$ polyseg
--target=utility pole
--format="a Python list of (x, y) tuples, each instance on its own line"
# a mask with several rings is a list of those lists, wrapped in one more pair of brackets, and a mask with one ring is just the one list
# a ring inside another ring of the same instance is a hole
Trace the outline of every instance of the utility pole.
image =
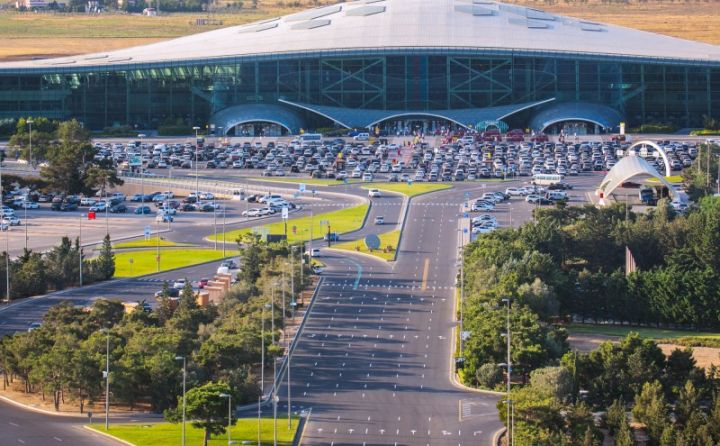
[(196, 187), (196, 201), (199, 202), (199, 187), (198, 164), (198, 130), (201, 128), (197, 126), (194, 126), (193, 129), (195, 132), (195, 165)]
[(33, 169), (35, 165), (33, 161), (32, 154), (32, 125), (34, 122), (32, 118), (30, 118), (26, 121), (29, 127), (29, 160), (28, 160), (31, 167)]
[(223, 207), (223, 211), (222, 232), (222, 241), (223, 255), (223, 259), (226, 255), (226, 235), (225, 231), (226, 231), (225, 227), (226, 223), (226, 209), (227, 208)]
[[(6, 232), (6, 250), (5, 254), (6, 266), (6, 301), (9, 305), (10, 301), (10, 265), (9, 242), (9, 236), (10, 226), (8, 223), (5, 230)], [(2, 162), (0, 162), (0, 203), (4, 197), (4, 189), (2, 186)]]

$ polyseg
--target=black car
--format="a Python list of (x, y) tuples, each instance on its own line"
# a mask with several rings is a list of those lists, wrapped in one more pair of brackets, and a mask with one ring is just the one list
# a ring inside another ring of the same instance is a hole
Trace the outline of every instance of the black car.
[(196, 210), (196, 206), (192, 204), (188, 203), (187, 203), (180, 206), (180, 210), (183, 211), (194, 211)]
[(110, 207), (108, 210), (111, 213), (123, 213), (127, 212), (127, 208), (124, 204), (120, 203)]
[(78, 205), (75, 203), (70, 203), (64, 202), (66, 203), (62, 203), (59, 209), (61, 211), (67, 212), (70, 211), (75, 211), (78, 209)]
[(213, 161), (208, 161), (206, 165), (206, 168), (211, 169), (213, 169), (217, 167), (216, 163)]
[(201, 206), (200, 210), (204, 212), (211, 212), (215, 210), (215, 206), (211, 204), (205, 204)]
[[(168, 291), (168, 297), (179, 297), (180, 291), (179, 289), (173, 288), (169, 288)], [(161, 290), (155, 293), (155, 297), (158, 298), (162, 296), (163, 291)]]

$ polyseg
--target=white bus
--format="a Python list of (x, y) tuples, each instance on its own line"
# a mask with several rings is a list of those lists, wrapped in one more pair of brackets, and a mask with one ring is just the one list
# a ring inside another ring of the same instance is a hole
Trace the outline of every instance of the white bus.
[(557, 184), (563, 180), (563, 176), (558, 174), (533, 174), (532, 184), (536, 185), (547, 186)]
[(307, 133), (300, 135), (299, 139), (301, 143), (317, 142), (321, 142), (323, 137), (323, 135), (321, 134)]

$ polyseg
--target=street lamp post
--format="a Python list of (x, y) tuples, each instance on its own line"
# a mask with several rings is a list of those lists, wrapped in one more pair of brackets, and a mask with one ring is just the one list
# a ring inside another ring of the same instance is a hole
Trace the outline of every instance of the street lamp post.
[(83, 264), (82, 241), (82, 222), (85, 214), (80, 213), (79, 236), (78, 248), (79, 264), (79, 287), (82, 287), (83, 283)]
[(29, 197), (27, 195), (23, 201), (24, 205), (24, 219), (25, 239), (25, 249), (27, 252), (28, 246), (28, 230), (27, 209), (27, 202)]
[(104, 372), (105, 384), (105, 430), (107, 431), (109, 428), (109, 364), (110, 330), (106, 328), (100, 331), (106, 333), (106, 368)]
[(185, 446), (186, 442), (186, 374), (187, 376), (186, 367), (186, 356), (176, 356), (174, 360), (182, 360), (183, 368), (183, 381), (182, 386), (183, 396), (182, 419), (182, 446)]
[(199, 201), (199, 186), (198, 165), (198, 153), (199, 149), (198, 144), (198, 130), (201, 128), (197, 126), (194, 126), (193, 129), (195, 132), (195, 165), (196, 187), (196, 201)]
[[(9, 303), (10, 301), (10, 264), (9, 257), (10, 259), (9, 248), (9, 236), (10, 226), (8, 222), (5, 230), (6, 232), (6, 250), (5, 254), (6, 266), (6, 302)], [(2, 164), (0, 161), (0, 203), (4, 196), (4, 189), (2, 186)], [(2, 224), (0, 221), (0, 227)]]
[(513, 431), (511, 421), (511, 408), (512, 404), (511, 395), (511, 374), (512, 370), (511, 353), (511, 328), (510, 323), (511, 305), (511, 301), (508, 297), (501, 301), (507, 305), (507, 312), (506, 331), (505, 335), (507, 344), (507, 361), (506, 365), (507, 369), (507, 402), (507, 421), (509, 426), (510, 426), (508, 439), (511, 440), (513, 437)]
[(28, 155), (30, 166), (34, 169), (34, 165), (32, 155), (32, 125), (34, 122), (32, 118), (30, 118), (26, 121), (29, 127), (29, 157)]
[(231, 407), (232, 400), (232, 396), (229, 394), (225, 393), (221, 393), (219, 396), (222, 398), (227, 398), (228, 400), (228, 423), (227, 427), (228, 445), (232, 444), (231, 443), (231, 434), (230, 430), (232, 423), (232, 405)]
[(218, 248), (217, 233), (217, 210), (214, 205), (213, 210), (213, 215), (214, 219), (213, 223), (214, 231), (214, 249), (216, 252)]
[(156, 254), (157, 272), (160, 272), (160, 221), (156, 219)]
[(223, 207), (223, 211), (222, 232), (222, 241), (223, 255), (223, 259), (226, 255), (226, 236), (225, 232), (226, 218), (226, 207)]

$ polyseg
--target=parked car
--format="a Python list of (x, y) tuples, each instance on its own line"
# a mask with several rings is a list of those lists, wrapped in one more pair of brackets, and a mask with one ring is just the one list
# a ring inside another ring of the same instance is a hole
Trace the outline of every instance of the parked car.
[(137, 208), (136, 208), (134, 212), (135, 214), (140, 215), (150, 214), (151, 212), (151, 210), (149, 206), (141, 206)]
[(127, 212), (127, 208), (124, 204), (120, 203), (110, 207), (108, 210), (111, 213), (125, 213)]

